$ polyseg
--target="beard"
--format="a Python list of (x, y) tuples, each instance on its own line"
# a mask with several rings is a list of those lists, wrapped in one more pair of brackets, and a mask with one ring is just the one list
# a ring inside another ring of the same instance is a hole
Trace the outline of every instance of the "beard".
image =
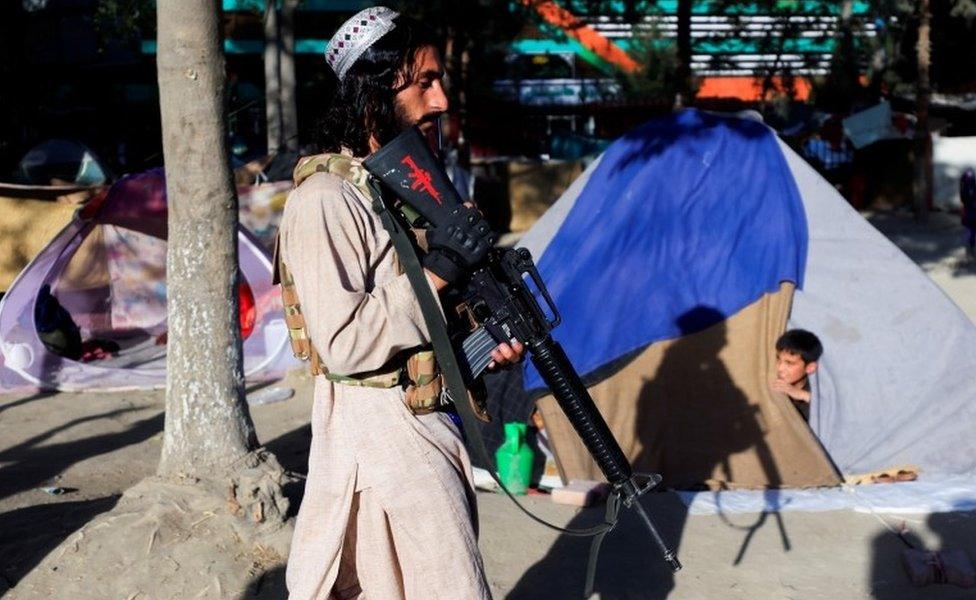
[(439, 152), (441, 143), (438, 124), (440, 117), (443, 113), (439, 112), (429, 113), (416, 120), (410, 118), (401, 104), (397, 103), (394, 106), (394, 119), (397, 134), (401, 133), (414, 126), (419, 126), (430, 147), (435, 153)]
[(394, 120), (397, 134), (401, 133), (406, 130), (414, 124), (406, 113), (402, 105), (398, 103), (394, 103)]

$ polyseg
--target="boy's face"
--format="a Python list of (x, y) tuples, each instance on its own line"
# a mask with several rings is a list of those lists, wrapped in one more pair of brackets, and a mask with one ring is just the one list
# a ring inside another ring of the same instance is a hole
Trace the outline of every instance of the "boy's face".
[(784, 350), (777, 352), (776, 369), (777, 379), (795, 385), (801, 382), (806, 378), (817, 370), (817, 361), (805, 363), (800, 355), (789, 351)]

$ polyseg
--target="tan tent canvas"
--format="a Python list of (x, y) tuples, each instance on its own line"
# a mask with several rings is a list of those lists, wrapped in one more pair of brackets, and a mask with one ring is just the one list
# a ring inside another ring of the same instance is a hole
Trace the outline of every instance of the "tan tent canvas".
[(42, 200), (7, 197), (0, 196), (0, 256), (0, 292), (6, 291), (17, 276), (29, 263), (70, 221), (77, 207), (71, 204)]
[[(636, 471), (661, 473), (667, 485), (679, 488), (706, 486), (712, 489), (827, 486), (841, 483), (838, 474), (804, 420), (788, 400), (771, 392), (769, 383), (774, 376), (774, 346), (776, 338), (784, 331), (793, 291), (793, 285), (785, 282), (777, 293), (767, 294), (735, 315), (701, 332), (649, 345), (606, 379), (587, 388)], [(537, 402), (564, 479), (600, 479), (602, 475), (550, 394)]]

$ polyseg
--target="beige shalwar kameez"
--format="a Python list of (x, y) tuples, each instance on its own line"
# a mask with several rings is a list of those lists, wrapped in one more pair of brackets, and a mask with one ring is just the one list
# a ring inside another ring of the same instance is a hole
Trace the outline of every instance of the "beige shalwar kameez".
[[(490, 598), (477, 543), (476, 512), (469, 460), (457, 428), (443, 412), (416, 416), (404, 405), (402, 388), (380, 389), (337, 384), (320, 375), (315, 379), (309, 471), (287, 568), (287, 585), (292, 599), (442, 599), (459, 600)], [(335, 174), (319, 172), (308, 177), (288, 198), (281, 225), (281, 253), (293, 276), (310, 337), (324, 364), (334, 373), (353, 374), (380, 369), (398, 352), (429, 343), (427, 329), (406, 275), (397, 273), (392, 242), (363, 192)]]

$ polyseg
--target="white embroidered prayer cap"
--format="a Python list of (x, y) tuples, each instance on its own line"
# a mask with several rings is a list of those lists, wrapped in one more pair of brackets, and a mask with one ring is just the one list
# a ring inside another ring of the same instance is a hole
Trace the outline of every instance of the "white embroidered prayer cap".
[(325, 50), (325, 59), (341, 81), (352, 66), (367, 49), (384, 35), (395, 28), (394, 19), (398, 16), (397, 12), (382, 6), (377, 6), (362, 10), (344, 23), (331, 39)]

